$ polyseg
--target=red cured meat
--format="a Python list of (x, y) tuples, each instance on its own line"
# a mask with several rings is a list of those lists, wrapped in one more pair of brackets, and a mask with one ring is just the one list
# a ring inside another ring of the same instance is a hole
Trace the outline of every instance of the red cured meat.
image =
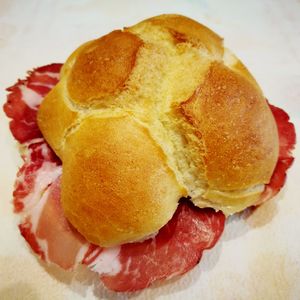
[(265, 187), (265, 189), (260, 198), (256, 205), (258, 205), (270, 199), (276, 195), (280, 191), (284, 184), (286, 179), (286, 172), (291, 166), (294, 160), (292, 156), (292, 151), (295, 147), (296, 139), (295, 126), (288, 120), (290, 119), (287, 113), (283, 110), (275, 106), (269, 104), (277, 124), (278, 131), (279, 137), (279, 156), (278, 161), (270, 181)]
[(54, 163), (52, 165), (60, 165), (61, 163), (49, 146), (41, 139), (40, 141), (34, 142), (25, 146), (25, 154), (21, 157), (23, 157), (24, 163), (18, 172), (17, 177), (15, 184), (15, 188), (13, 194), (13, 199), (14, 209), (16, 213), (22, 212), (26, 204), (25, 202), (26, 198), (34, 189), (36, 182), (38, 171), (42, 166), (44, 162)]
[(39, 73), (45, 73), (49, 72), (56, 73), (59, 75), (60, 69), (61, 71), (62, 64), (60, 63), (53, 63), (51, 64), (50, 64), (36, 68), (35, 71)]
[[(41, 135), (36, 122), (36, 113), (40, 103), (36, 102), (36, 106), (30, 107), (26, 104), (31, 99), (24, 99), (27, 95), (22, 92), (22, 87), (26, 87), (40, 95), (40, 102), (47, 93), (51, 90), (58, 80), (61, 64), (53, 64), (32, 70), (26, 80), (20, 80), (13, 86), (8, 89), (9, 93), (6, 104), (4, 106), (4, 110), (8, 117), (12, 118), (10, 127), (13, 134), (19, 142), (23, 144), (22, 156), (24, 163), (18, 172), (13, 195), (15, 212), (21, 214), (21, 223), (19, 227), (21, 233), (32, 249), (37, 254), (45, 261), (54, 263), (65, 269), (69, 269), (74, 267), (81, 262), (83, 256), (88, 248), (88, 243), (81, 235), (77, 233), (64, 217), (60, 202), (60, 183), (55, 179), (59, 173), (57, 171), (61, 162), (44, 140)], [(43, 175), (48, 179), (40, 180)], [(43, 200), (43, 195), (48, 196)]]
[(47, 260), (60, 266), (64, 269), (71, 269), (82, 259), (77, 257), (79, 256), (81, 248), (86, 245), (87, 241), (75, 230), (65, 218), (60, 202), (60, 177), (49, 187), (49, 194), (41, 212), (38, 223), (35, 235), (38, 239), (47, 241)]
[(32, 250), (44, 260), (56, 264), (65, 269), (71, 269), (75, 267), (80, 263), (88, 248), (88, 243), (68, 222), (64, 217), (62, 208), (60, 204), (60, 184), (59, 177), (62, 164), (42, 138), (39, 141), (26, 144), (26, 155), (23, 155), (24, 163), (23, 167), (19, 170), (14, 193), (14, 200), (15, 212), (21, 213), (21, 223), (19, 227), (21, 233), (30, 246)]
[(45, 254), (38, 243), (35, 235), (32, 230), (32, 225), (30, 221), (31, 220), (25, 220), (23, 223), (19, 224), (19, 229), (21, 234), (30, 246), (33, 251), (43, 260), (45, 260)]
[(18, 173), (14, 194), (14, 199), (15, 211), (21, 214), (21, 223), (19, 227), (21, 233), (34, 252), (47, 262), (54, 263), (65, 269), (71, 269), (79, 264), (88, 248), (88, 243), (68, 222), (64, 217), (62, 208), (60, 204), (60, 185), (59, 176), (61, 172), (60, 161), (55, 155), (44, 140), (23, 145), (27, 148), (26, 153), (23, 157), (25, 163)]
[(12, 118), (10, 125), (10, 129), (12, 133), (16, 140), (22, 143), (34, 138), (41, 137), (41, 134), (36, 123), (36, 111), (28, 106), (22, 99), (22, 94), (19, 86), (24, 83), (20, 80), (17, 84), (7, 89), (10, 93), (7, 98), (7, 101), (3, 107), (5, 112), (8, 117)]
[(122, 268), (118, 274), (111, 276), (100, 276), (103, 283), (111, 290), (124, 292), (127, 291), (134, 291), (146, 288), (155, 281), (164, 279), (183, 274), (190, 270), (200, 261), (203, 250), (212, 248), (219, 238), (223, 231), (225, 219), (224, 215), (220, 212), (216, 213), (213, 209), (200, 209), (187, 202), (182, 202), (173, 217), (159, 232), (155, 237), (142, 242), (133, 243), (122, 245), (120, 251), (119, 258)]
[(88, 265), (92, 265), (95, 260), (100, 254), (102, 251), (104, 249), (96, 245), (92, 244), (90, 244), (88, 249), (85, 254), (84, 258), (82, 260), (82, 264)]
[(46, 66), (38, 68), (29, 73), (29, 76), (24, 80), (20, 80), (14, 85), (8, 88), (9, 94), (3, 108), (7, 116), (12, 119), (10, 123), (10, 129), (13, 135), (18, 142), (23, 143), (32, 139), (42, 137), (42, 136), (36, 122), (36, 114), (38, 107), (30, 107), (24, 102), (21, 87), (25, 87), (34, 91), (41, 96), (41, 102), (43, 98), (58, 81), (59, 72), (62, 64), (51, 64)]

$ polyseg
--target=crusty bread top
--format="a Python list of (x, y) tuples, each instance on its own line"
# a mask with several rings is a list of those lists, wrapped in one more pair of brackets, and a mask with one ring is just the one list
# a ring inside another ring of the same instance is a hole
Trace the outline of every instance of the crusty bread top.
[(217, 62), (211, 64), (204, 80), (189, 99), (181, 104), (182, 113), (195, 129), (196, 135), (204, 141), (205, 161), (205, 173), (209, 188), (221, 190), (231, 190), (242, 189), (268, 182), (273, 171), (274, 162), (277, 158), (277, 152), (275, 152), (273, 140), (276, 133), (272, 122), (264, 122), (269, 119), (270, 111), (258, 89), (257, 91), (250, 82), (221, 63)]
[(121, 91), (133, 68), (135, 63), (137, 51), (143, 43), (137, 36), (128, 32), (123, 32), (119, 30), (112, 32), (108, 35), (87, 44), (81, 51), (79, 50), (77, 54), (69, 76), (67, 82), (68, 91), (73, 102), (76, 103), (89, 106), (94, 99), (100, 99), (108, 96), (112, 96)]
[(62, 190), (62, 202), (67, 218), (89, 241), (105, 247), (142, 239), (160, 229), (172, 217), (180, 197), (190, 196), (193, 202), (200, 207), (211, 207), (229, 214), (239, 211), (256, 202), (265, 185), (269, 181), (278, 158), (278, 135), (274, 119), (258, 85), (247, 69), (228, 49), (224, 48), (220, 37), (204, 26), (188, 18), (177, 15), (162, 15), (144, 21), (122, 31), (118, 30), (81, 46), (68, 58), (61, 72), (60, 82), (46, 97), (38, 111), (38, 124), (47, 141), (63, 161)]

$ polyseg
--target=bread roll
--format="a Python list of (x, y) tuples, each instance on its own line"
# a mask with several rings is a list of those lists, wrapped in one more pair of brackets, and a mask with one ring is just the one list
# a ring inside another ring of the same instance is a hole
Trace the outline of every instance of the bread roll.
[(198, 207), (210, 207), (231, 214), (242, 210), (256, 202), (273, 172), (278, 156), (278, 134), (273, 116), (258, 85), (246, 68), (229, 50), (225, 49), (221, 38), (206, 27), (188, 18), (178, 15), (161, 15), (144, 21), (131, 27), (115, 31), (81, 46), (69, 57), (63, 67), (59, 83), (45, 98), (38, 112), (38, 124), (45, 138), (63, 162), (62, 189), (62, 204), (67, 218), (80, 233), (91, 242), (106, 247), (143, 239), (159, 230), (172, 216), (181, 197), (189, 197)]

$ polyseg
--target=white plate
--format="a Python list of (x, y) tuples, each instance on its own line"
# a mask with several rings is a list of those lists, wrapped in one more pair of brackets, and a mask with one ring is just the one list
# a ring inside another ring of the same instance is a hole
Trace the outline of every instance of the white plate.
[[(8, 122), (1, 109), (0, 116), (0, 189), (1, 193), (0, 206), (0, 299), (124, 299), (128, 298), (145, 299), (299, 299), (300, 291), (300, 178), (299, 146), (294, 153), (296, 160), (288, 175), (287, 185), (277, 198), (262, 206), (245, 221), (236, 217), (229, 220), (221, 240), (213, 250), (205, 253), (200, 264), (187, 274), (179, 279), (128, 296), (107, 292), (99, 285), (94, 288), (90, 283), (98, 279), (87, 274), (85, 285), (77, 283), (84, 280), (85, 271), (74, 274), (65, 272), (54, 267), (47, 267), (35, 258), (18, 232), (16, 216), (12, 212), (11, 197), (16, 171), (21, 162), (17, 151), (16, 144), (8, 130)], [(127, 1), (37, 1), (19, 1), (1, 0), (0, 5), (0, 95), (1, 107), (7, 97), (4, 89), (14, 83), (17, 78), (24, 78), (26, 70), (53, 62), (63, 62), (71, 51), (83, 42), (102, 35), (114, 29), (133, 24), (147, 17), (163, 13), (181, 13), (206, 24), (225, 38), (225, 45), (233, 50), (247, 65), (272, 103), (286, 109), (298, 130), (300, 123), (300, 4), (297, 0), (258, 1), (199, 1), (195, 0)]]

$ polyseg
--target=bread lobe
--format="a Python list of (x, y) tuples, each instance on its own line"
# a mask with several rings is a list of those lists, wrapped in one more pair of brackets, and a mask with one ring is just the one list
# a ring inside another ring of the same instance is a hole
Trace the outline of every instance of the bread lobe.
[(66, 216), (89, 241), (106, 247), (135, 240), (141, 239), (145, 236), (157, 231), (168, 222), (176, 209), (178, 201), (182, 194), (181, 188), (177, 183), (173, 173), (165, 162), (165, 155), (160, 148), (152, 139), (147, 129), (136, 123), (132, 118), (127, 116), (118, 118), (89, 117), (82, 121), (76, 131), (69, 135), (66, 141), (64, 156), (62, 182), (62, 203)]
[(62, 147), (63, 149), (64, 139), (65, 135), (70, 127), (71, 127), (76, 123), (79, 116), (79, 112), (73, 109), (71, 105), (69, 105), (68, 101), (65, 101), (65, 94), (63, 84), (59, 83), (55, 88), (51, 90), (42, 103), (40, 107), (38, 112), (37, 119), (38, 125), (45, 138), (55, 152), (61, 158), (63, 154)]
[(254, 88), (252, 84), (241, 76), (220, 63), (213, 63), (210, 68), (204, 80), (190, 99), (181, 104), (182, 113), (190, 123), (194, 126), (196, 135), (204, 142), (205, 152), (204, 157), (206, 178), (210, 188), (220, 190), (228, 190), (243, 189), (264, 183), (268, 183), (278, 157), (278, 140), (273, 138), (277, 136), (277, 129), (268, 105), (259, 91)]
[(134, 66), (137, 53), (143, 42), (137, 36), (127, 32), (116, 30), (88, 44), (83, 48), (79, 49), (77, 57), (68, 77), (67, 85), (70, 96), (74, 103), (82, 105), (90, 106), (91, 101), (96, 102), (106, 96), (116, 95), (121, 90), (125, 88), (125, 84)]
[(158, 25), (169, 30), (172, 35), (174, 39), (175, 45), (178, 41), (178, 43), (186, 42), (190, 43), (194, 46), (203, 50), (205, 49), (212, 56), (221, 58), (223, 55), (223, 51), (222, 38), (205, 26), (189, 18), (179, 15), (161, 15), (146, 20), (145, 22), (148, 22), (154, 25)]

